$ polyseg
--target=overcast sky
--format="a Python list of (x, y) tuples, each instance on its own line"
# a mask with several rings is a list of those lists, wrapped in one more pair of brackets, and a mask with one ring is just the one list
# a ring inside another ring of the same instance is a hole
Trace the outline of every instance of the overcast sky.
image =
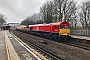
[(33, 13), (37, 13), (39, 11), (40, 5), (41, 7), (43, 3), (47, 1), (45, 0), (0, 0), (0, 13), (1, 13), (7, 17), (7, 20), (5, 20), (9, 23), (10, 22), (19, 22), (19, 23), (23, 20), (28, 16), (33, 15)]
[[(12, 23), (16, 22), (14, 23), (19, 23), (23, 20), (28, 16), (33, 15), (35, 13), (39, 12), (39, 8), (43, 5), (42, 4), (46, 2), (46, 0), (0, 0), (0, 13), (1, 13), (6, 16), (4, 17), (7, 17), (7, 21), (6, 19), (7, 23), (9, 23), (14, 22)], [(83, 0), (79, 0), (81, 1)]]

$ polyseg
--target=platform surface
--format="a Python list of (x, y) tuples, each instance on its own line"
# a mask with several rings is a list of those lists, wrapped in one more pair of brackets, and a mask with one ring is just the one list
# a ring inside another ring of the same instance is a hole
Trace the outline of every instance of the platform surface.
[[(13, 47), (13, 46), (16, 53), (13, 53), (13, 50), (12, 51), (10, 51), (10, 56), (12, 53), (15, 54), (16, 54), (11, 56), (12, 58), (15, 58), (14, 56), (16, 55), (16, 58), (18, 58), (18, 60), (38, 60), (36, 57), (33, 56), (24, 46), (22, 46), (22, 44), (20, 44), (20, 42), (17, 41), (13, 36), (14, 36), (9, 33), (9, 31), (6, 31), (6, 34), (9, 40), (9, 39)], [(17, 60), (17, 59), (13, 59), (13, 60)], [(11, 48), (9, 48), (11, 50)], [(12, 56), (13, 56), (13, 57)]]
[(0, 31), (0, 60), (7, 60), (7, 56), (5, 43), (4, 40), (5, 42), (5, 31)]
[(73, 38), (77, 38), (81, 39), (90, 40), (90, 37), (84, 36), (73, 35), (69, 35)]
[[(18, 40), (14, 38), (12, 34), (11, 35), (7, 29), (6, 31), (5, 30), (1, 31), (0, 32), (0, 60), (41, 60), (29, 52), (30, 51), (26, 49), (21, 43), (17, 41)], [(6, 44), (8, 46), (6, 49)], [(8, 54), (7, 52), (8, 50)], [(6, 43), (5, 44), (5, 42), (6, 42)], [(33, 53), (33, 52), (32, 51), (32, 53)]]

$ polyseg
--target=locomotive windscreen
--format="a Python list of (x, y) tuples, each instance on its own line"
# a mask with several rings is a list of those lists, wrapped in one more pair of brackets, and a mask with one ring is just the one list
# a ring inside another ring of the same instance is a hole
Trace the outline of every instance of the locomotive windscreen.
[(60, 29), (69, 29), (69, 26), (65, 25), (60, 25)]

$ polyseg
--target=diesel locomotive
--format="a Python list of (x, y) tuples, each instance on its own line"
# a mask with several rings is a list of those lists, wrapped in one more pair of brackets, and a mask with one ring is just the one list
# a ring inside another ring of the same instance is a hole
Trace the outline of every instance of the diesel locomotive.
[(17, 27), (17, 30), (30, 34), (34, 34), (37, 35), (48, 38), (53, 39), (57, 41), (68, 41), (70, 38), (70, 24), (68, 22), (64, 21), (62, 22), (53, 23), (45, 24), (46, 23), (42, 24), (38, 24), (25, 26), (22, 25), (22, 26)]

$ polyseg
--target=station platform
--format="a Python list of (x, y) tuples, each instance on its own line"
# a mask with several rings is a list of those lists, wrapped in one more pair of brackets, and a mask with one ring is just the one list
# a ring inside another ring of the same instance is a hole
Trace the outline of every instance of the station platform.
[(81, 39), (90, 40), (90, 37), (84, 36), (73, 35), (69, 35), (73, 38), (76, 38)]
[(40, 58), (35, 55), (34, 55), (33, 51), (31, 54), (30, 51), (26, 48), (18, 41), (10, 34), (8, 30), (4, 31), (6, 30), (2, 31), (0, 31), (0, 60), (42, 60)]
[(6, 47), (5, 42), (5, 38), (4, 33), (5, 35), (4, 31), (0, 31), (0, 60), (7, 60), (8, 58), (7, 59)]

